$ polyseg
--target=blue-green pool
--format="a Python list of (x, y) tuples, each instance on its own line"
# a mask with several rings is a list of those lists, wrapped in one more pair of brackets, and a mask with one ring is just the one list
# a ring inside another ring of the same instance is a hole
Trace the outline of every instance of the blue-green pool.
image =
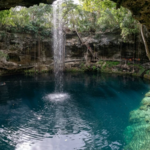
[(129, 123), (129, 113), (140, 106), (140, 103), (146, 92), (148, 92), (150, 88), (150, 83), (147, 81), (129, 76), (122, 76), (106, 74), (83, 74), (70, 73), (64, 74), (63, 89), (63, 93), (55, 93), (55, 84), (53, 75), (49, 74), (30, 76), (17, 76), (1, 77), (0, 82), (4, 82), (7, 84), (0, 87), (0, 150), (123, 150), (126, 144), (124, 137), (124, 132)]

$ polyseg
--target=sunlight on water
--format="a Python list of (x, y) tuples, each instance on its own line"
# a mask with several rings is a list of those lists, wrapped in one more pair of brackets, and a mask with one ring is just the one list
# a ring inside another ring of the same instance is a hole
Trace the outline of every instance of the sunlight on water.
[(70, 95), (66, 93), (55, 93), (51, 94), (47, 94), (49, 95), (45, 96), (45, 99), (52, 101), (63, 101), (68, 99), (69, 97), (70, 99)]
[[(89, 136), (87, 132), (83, 132), (83, 133), (76, 134), (74, 135), (72, 134), (67, 136), (65, 135), (58, 135), (54, 136), (51, 138), (45, 138), (40, 141), (33, 141), (35, 142), (30, 141), (30, 142), (28, 141), (23, 143), (17, 144), (16, 149), (14, 150), (65, 150), (69, 149), (67, 148), (68, 146), (66, 145), (69, 145), (70, 149), (80, 149), (80, 148), (85, 146), (84, 141), (84, 139), (88, 136)], [(61, 143), (61, 145), (58, 145), (58, 143)], [(74, 138), (71, 137), (75, 136), (74, 137)]]

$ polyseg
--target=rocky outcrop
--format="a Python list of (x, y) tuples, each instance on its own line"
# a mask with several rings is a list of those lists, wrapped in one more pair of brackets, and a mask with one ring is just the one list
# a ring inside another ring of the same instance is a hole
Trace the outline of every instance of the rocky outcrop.
[(39, 68), (37, 67), (38, 65), (40, 69), (40, 67), (43, 63), (44, 64), (46, 65), (52, 63), (53, 51), (52, 53), (51, 38), (46, 36), (44, 40), (43, 37), (32, 34), (22, 33), (13, 33), (2, 31), (0, 31), (0, 52), (4, 54), (5, 54), (3, 58), (0, 59), (0, 73), (9, 73), (14, 71), (16, 72), (17, 70), (22, 71), (26, 69), (35, 68)]

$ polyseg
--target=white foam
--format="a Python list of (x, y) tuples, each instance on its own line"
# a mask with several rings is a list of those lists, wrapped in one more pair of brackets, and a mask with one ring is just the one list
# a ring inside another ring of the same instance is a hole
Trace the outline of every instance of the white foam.
[(63, 101), (69, 98), (70, 97), (69, 94), (65, 93), (52, 93), (54, 94), (49, 94), (46, 96), (44, 97), (47, 99), (51, 101)]

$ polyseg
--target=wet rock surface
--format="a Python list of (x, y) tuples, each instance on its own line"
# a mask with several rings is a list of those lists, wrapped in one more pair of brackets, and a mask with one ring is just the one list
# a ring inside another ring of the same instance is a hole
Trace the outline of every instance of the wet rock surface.
[[(137, 36), (136, 43), (134, 43), (134, 37), (130, 36), (130, 41), (123, 42), (121, 39), (120, 32), (119, 30), (116, 30), (112, 32), (100, 33), (89, 33), (91, 34), (84, 33), (80, 33), (82, 38), (83, 42), (87, 43), (90, 47), (92, 49), (93, 55), (88, 51), (86, 46), (80, 43), (78, 36), (73, 32), (67, 32), (66, 35), (65, 61), (65, 70), (74, 71), (96, 71), (120, 73), (130, 74), (135, 73), (140, 75), (143, 71), (140, 65), (133, 65), (133, 59), (135, 63), (141, 61), (139, 62), (144, 62), (148, 60), (145, 53), (144, 45), (139, 36)], [(45, 66), (47, 69), (47, 71), (53, 69), (53, 58), (52, 37), (50, 36), (44, 37), (40, 35), (36, 35), (27, 33), (13, 33), (2, 31), (0, 31), (0, 52), (5, 54), (8, 56), (1, 59), (0, 64), (0, 69), (1, 73), (3, 72), (7, 72), (7, 70), (23, 70), (23, 68), (27, 70), (33, 68), (35, 68), (28, 72), (31, 72), (42, 70), (40, 66)], [(145, 69), (150, 65), (145, 64)], [(139, 45), (135, 49), (136, 44)]]

